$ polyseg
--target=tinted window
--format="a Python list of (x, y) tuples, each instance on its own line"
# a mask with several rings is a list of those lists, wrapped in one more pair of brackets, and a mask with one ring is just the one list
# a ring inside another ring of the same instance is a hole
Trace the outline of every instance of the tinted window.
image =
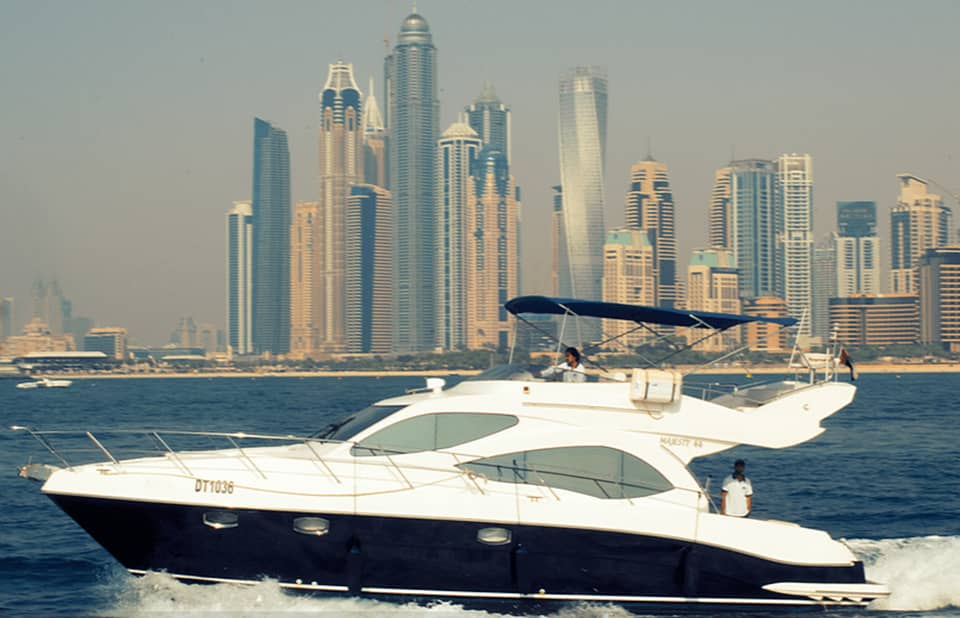
[(420, 416), (404, 420), (384, 428), (365, 439), (352, 449), (353, 454), (361, 456), (408, 453), (430, 450), (446, 449), (482, 438), (516, 425), (519, 419), (511, 415), (463, 413), (439, 413)]
[(579, 446), (537, 450), (502, 455), (466, 463), (459, 466), (495, 481), (542, 485), (576, 492), (599, 498), (637, 498), (670, 490), (673, 486), (653, 467), (632, 455), (609, 447), (593, 446)]
[(400, 410), (406, 406), (371, 406), (325, 427), (311, 436), (313, 438), (340, 441), (347, 441), (374, 424)]

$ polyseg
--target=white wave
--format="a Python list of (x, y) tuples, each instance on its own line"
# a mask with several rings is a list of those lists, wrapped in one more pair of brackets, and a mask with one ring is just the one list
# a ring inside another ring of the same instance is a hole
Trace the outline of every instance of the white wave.
[[(152, 572), (136, 579), (122, 574), (116, 601), (103, 615), (121, 617), (175, 612), (177, 616), (196, 618), (220, 614), (253, 618), (275, 613), (298, 613), (327, 614), (333, 616), (385, 616), (402, 618), (409, 616), (472, 618), (508, 618), (500, 614), (467, 609), (453, 603), (439, 602), (421, 606), (413, 603), (397, 604), (366, 599), (312, 596), (287, 592), (274, 581), (268, 580), (252, 585), (214, 584), (190, 584), (179, 581), (166, 574)], [(619, 607), (603, 605), (579, 605), (555, 614), (559, 618), (625, 618), (632, 615)]]
[(854, 539), (845, 541), (859, 558), (864, 561), (867, 579), (887, 584), (891, 591), (890, 598), (872, 603), (871, 609), (910, 611), (926, 611), (960, 606), (960, 537), (927, 536), (895, 539)]

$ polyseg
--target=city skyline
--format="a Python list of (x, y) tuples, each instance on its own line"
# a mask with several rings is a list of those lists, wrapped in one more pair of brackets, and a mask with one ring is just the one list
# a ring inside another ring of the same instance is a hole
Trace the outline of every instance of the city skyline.
[[(11, 65), (10, 113), (0, 126), (5, 142), (4, 224), (0, 246), (0, 295), (16, 298), (18, 330), (28, 318), (29, 284), (38, 277), (56, 275), (81, 314), (95, 316), (99, 325), (124, 324), (142, 342), (163, 341), (168, 324), (185, 314), (223, 324), (223, 214), (234, 200), (249, 200), (249, 119), (255, 115), (271, 119), (290, 134), (294, 200), (314, 199), (316, 87), (324, 68), (343, 54), (355, 62), (359, 81), (380, 74), (383, 33), (392, 39), (409, 7), (370, 3), (360, 5), (383, 19), (339, 21), (354, 24), (313, 48), (284, 41), (258, 47), (256, 57), (228, 43), (204, 44), (221, 18), (243, 33), (246, 19), (264, 9), (240, 5), (227, 15), (205, 7), (190, 26), (176, 27), (183, 44), (123, 55), (124, 46), (139, 50), (131, 33), (179, 22), (187, 4), (110, 8), (111, 24), (91, 25), (112, 47), (76, 39), (75, 24), (108, 11), (106, 4), (91, 3), (86, 10), (8, 5), (10, 57), (31, 58)], [(472, 101), (484, 81), (490, 81), (513, 109), (513, 173), (524, 190), (524, 291), (549, 291), (550, 240), (536, 233), (550, 227), (551, 189), (559, 180), (556, 156), (556, 78), (568, 65), (606, 64), (610, 80), (610, 144), (606, 172), (607, 222), (619, 221), (630, 164), (644, 154), (636, 147), (650, 134), (658, 158), (669, 164), (678, 208), (678, 272), (683, 273), (691, 247), (705, 246), (705, 216), (713, 171), (733, 156), (771, 158), (782, 152), (809, 152), (818, 161), (814, 225), (817, 238), (831, 229), (836, 200), (876, 200), (881, 238), (889, 238), (889, 212), (896, 199), (895, 173), (908, 172), (958, 188), (953, 145), (957, 143), (957, 123), (944, 102), (956, 99), (956, 85), (940, 79), (955, 48), (936, 28), (955, 19), (957, 8), (949, 3), (925, 3), (914, 18), (930, 22), (931, 35), (894, 53), (875, 42), (901, 25), (893, 4), (816, 5), (796, 19), (821, 35), (824, 44), (797, 53), (778, 51), (772, 33), (786, 8), (764, 6), (751, 27), (714, 13), (727, 34), (739, 31), (759, 54), (725, 44), (699, 26), (683, 41), (657, 33), (641, 48), (615, 22), (627, 22), (643, 9), (601, 4), (596, 15), (575, 15), (572, 5), (551, 6), (551, 35), (576, 44), (539, 50), (520, 35), (520, 24), (496, 24), (505, 49), (489, 50), (481, 61), (469, 51), (481, 38), (459, 26), (463, 5), (420, 3), (440, 53), (441, 127)], [(708, 75), (721, 61), (747, 63), (761, 68), (784, 63), (801, 86), (790, 93), (795, 120), (777, 122), (762, 108), (786, 101), (768, 85), (776, 76), (725, 84)], [(55, 59), (24, 38), (41, 29), (99, 61), (107, 80), (95, 76), (65, 57)], [(885, 89), (899, 66), (945, 90), (946, 95), (919, 102)], [(641, 79), (629, 72), (631, 50), (671, 50), (670, 58)], [(684, 31), (678, 9), (657, 8), (666, 34)], [(642, 84), (678, 87), (664, 101), (638, 97)], [(684, 96), (710, 84), (728, 94), (727, 102)], [(285, 24), (303, 20), (312, 8), (294, 4), (277, 16)], [(885, 282), (890, 253), (884, 240), (881, 246)], [(39, 83), (30, 69), (49, 69), (49, 79)], [(149, 149), (135, 148), (127, 134), (151, 144)], [(909, 114), (919, 122), (893, 123)], [(57, 100), (55, 108), (31, 102)], [(56, 84), (57, 97), (43, 94)], [(734, 17), (748, 9), (735, 4)], [(521, 16), (538, 10), (520, 7)]]

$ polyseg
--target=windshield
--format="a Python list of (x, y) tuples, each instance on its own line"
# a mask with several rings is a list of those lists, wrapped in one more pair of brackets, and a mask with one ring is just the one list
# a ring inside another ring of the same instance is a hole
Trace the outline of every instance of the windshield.
[(373, 405), (328, 425), (310, 436), (311, 438), (334, 441), (347, 441), (374, 424), (400, 410), (406, 406), (383, 406)]

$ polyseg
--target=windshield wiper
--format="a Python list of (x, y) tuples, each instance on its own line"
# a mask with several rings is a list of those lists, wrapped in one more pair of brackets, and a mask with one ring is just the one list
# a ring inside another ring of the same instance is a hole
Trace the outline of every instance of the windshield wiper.
[(334, 422), (329, 424), (322, 429), (309, 436), (310, 438), (321, 439), (330, 438), (340, 429), (355, 418), (355, 415), (346, 418), (338, 422)]

